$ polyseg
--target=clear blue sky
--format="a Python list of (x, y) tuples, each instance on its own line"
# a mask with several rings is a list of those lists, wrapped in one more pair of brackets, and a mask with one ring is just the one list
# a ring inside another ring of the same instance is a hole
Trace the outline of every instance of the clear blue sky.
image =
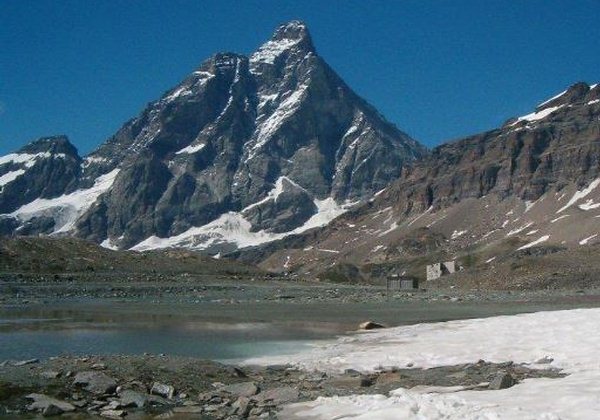
[(402, 129), (428, 146), (498, 126), (509, 117), (529, 112), (537, 103), (578, 81), (600, 82), (600, 1), (596, 0), (415, 0), (393, 1), (313, 0), (293, 1), (271, 0), (159, 1), (3, 0), (0, 4), (0, 155), (14, 149), (39, 136), (64, 133), (86, 154), (116, 131), (125, 121), (137, 115), (147, 102), (157, 98), (213, 53), (220, 51), (250, 53), (267, 40), (278, 23), (299, 18), (307, 23), (319, 54), (359, 93)]

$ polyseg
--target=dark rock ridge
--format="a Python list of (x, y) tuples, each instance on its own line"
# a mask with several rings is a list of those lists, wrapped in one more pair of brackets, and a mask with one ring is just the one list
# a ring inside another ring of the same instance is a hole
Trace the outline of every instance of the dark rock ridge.
[[(0, 227), (5, 232), (17, 232), (26, 224), (30, 224), (29, 233), (65, 232), (118, 248), (130, 248), (145, 240), (139, 249), (161, 246), (187, 246), (216, 252), (225, 246), (233, 247), (279, 237), (287, 232), (321, 225), (340, 213), (344, 203), (365, 201), (399, 176), (403, 168), (427, 153), (423, 147), (384, 119), (377, 111), (353, 92), (316, 52), (306, 26), (302, 22), (294, 21), (279, 27), (271, 39), (250, 56), (228, 53), (216, 53), (178, 85), (147, 106), (139, 116), (127, 122), (119, 131), (82, 161), (63, 137), (66, 158), (49, 169), (24, 174), (5, 186), (0, 195)], [(42, 213), (6, 215), (37, 198), (55, 198), (71, 193), (68, 221), (63, 211), (48, 205)], [(14, 167), (0, 166), (0, 175)], [(41, 217), (44, 228), (34, 228)], [(27, 183), (27, 194), (21, 194)]]
[(4, 178), (5, 182), (0, 181), (0, 213), (10, 213), (21, 206), (38, 198), (52, 198), (72, 189), (76, 184), (81, 171), (80, 167), (81, 161), (76, 149), (71, 144), (65, 136), (42, 138), (31, 143), (20, 149), (16, 153), (0, 157), (0, 180)]

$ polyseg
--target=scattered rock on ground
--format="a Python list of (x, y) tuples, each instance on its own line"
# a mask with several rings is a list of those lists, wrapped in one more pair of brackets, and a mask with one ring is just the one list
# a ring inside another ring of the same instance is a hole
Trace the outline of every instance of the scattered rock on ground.
[(132, 390), (122, 390), (119, 394), (120, 402), (123, 407), (132, 407), (143, 408), (147, 404), (148, 400), (148, 396), (139, 392)]
[(236, 415), (242, 417), (246, 417), (251, 409), (252, 408), (250, 404), (250, 399), (246, 397), (239, 397), (232, 405), (230, 415)]
[(294, 402), (299, 399), (299, 392), (297, 388), (287, 386), (283, 387), (275, 388), (261, 392), (254, 397), (257, 401), (271, 401), (275, 404)]
[(173, 410), (174, 413), (187, 414), (191, 414), (200, 413), (204, 410), (202, 406), (194, 405), (196, 406), (191, 406), (175, 407)]
[(254, 382), (240, 382), (242, 383), (237, 383), (226, 386), (222, 388), (223, 391), (233, 395), (237, 397), (248, 397), (256, 395), (260, 390)]
[(362, 330), (369, 330), (385, 328), (385, 326), (381, 324), (371, 321), (367, 321), (360, 324), (359, 325), (359, 329)]
[(549, 364), (553, 362), (555, 360), (551, 357), (546, 356), (540, 359), (535, 362), (537, 364)]
[(77, 372), (72, 385), (79, 386), (83, 386), (86, 391), (96, 394), (111, 394), (116, 390), (117, 384), (115, 379), (102, 372), (92, 371)]
[(244, 371), (243, 371), (239, 368), (235, 366), (229, 366), (225, 369), (234, 377), (243, 378), (247, 377), (247, 376)]
[(49, 404), (46, 408), (43, 409), (42, 414), (43, 417), (51, 417), (60, 415), (64, 413), (64, 410), (57, 406), (53, 404)]
[[(392, 385), (397, 383), (401, 383), (403, 377), (402, 373), (398, 372), (384, 372), (377, 376), (376, 384), (380, 386), (385, 386)], [(461, 372), (465, 378), (466, 374), (467, 373)]]
[(150, 393), (154, 395), (158, 395), (163, 397), (165, 398), (172, 399), (175, 393), (175, 389), (173, 386), (156, 382), (155, 382), (152, 387)]
[(14, 366), (23, 366), (31, 364), (39, 363), (39, 359), (29, 359), (27, 360), (23, 360), (14, 362), (13, 365)]
[(56, 371), (44, 371), (39, 375), (46, 379), (55, 379), (59, 377), (60, 376), (60, 372)]
[[(273, 418), (282, 405), (336, 395), (379, 394), (385, 395), (397, 388), (412, 388), (416, 386), (461, 387), (475, 390), (500, 389), (528, 378), (558, 378), (566, 375), (555, 368), (533, 369), (529, 366), (510, 362), (496, 363), (482, 361), (427, 369), (399, 367), (382, 368), (370, 373), (363, 373), (351, 369), (333, 376), (324, 372), (303, 371), (289, 365), (260, 366), (244, 367), (243, 373), (248, 379), (240, 379), (224, 364), (190, 358), (125, 355), (83, 358), (65, 356), (39, 362), (40, 366), (25, 369), (8, 365), (0, 370), (0, 395), (8, 396), (0, 408), (0, 416), (23, 413), (29, 408), (36, 415), (58, 415), (59, 410), (76, 412), (62, 415), (119, 418), (125, 413), (130, 418), (178, 418), (237, 419), (257, 417)], [(95, 378), (111, 379), (111, 389), (117, 383), (121, 385), (115, 394), (91, 393), (74, 389), (65, 374), (69, 371), (79, 372), (75, 381), (85, 387)], [(63, 372), (56, 380), (44, 381), (41, 374), (48, 371)], [(105, 371), (90, 371), (89, 367), (101, 360), (106, 366)]]
[(70, 403), (53, 398), (44, 394), (33, 393), (26, 396), (26, 398), (34, 402), (27, 407), (29, 411), (41, 411), (45, 410), (50, 406), (54, 406), (59, 409), (63, 412), (70, 412), (75, 411), (75, 407)]
[(490, 383), (488, 388), (494, 390), (499, 390), (508, 388), (512, 387), (515, 383), (514, 379), (509, 373), (499, 372)]
[(364, 387), (368, 387), (372, 385), (372, 380), (365, 376), (341, 376), (337, 377), (331, 378), (322, 383), (322, 387), (328, 389), (347, 389), (349, 390)]
[(101, 416), (104, 417), (108, 418), (117, 419), (124, 417), (128, 414), (125, 410), (105, 410), (101, 412)]

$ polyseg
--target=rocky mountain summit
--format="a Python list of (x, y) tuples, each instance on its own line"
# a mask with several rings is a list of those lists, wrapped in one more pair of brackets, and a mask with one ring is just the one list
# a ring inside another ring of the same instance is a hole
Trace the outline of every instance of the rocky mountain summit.
[(81, 160), (76, 151), (65, 136), (42, 138), (22, 148), (16, 153), (0, 157), (0, 212), (5, 213), (12, 212), (24, 204), (38, 198), (50, 198), (67, 191), (75, 185), (80, 172)]
[(46, 230), (54, 225), (54, 221), (41, 214), (35, 219), (23, 224), (11, 216), (14, 212), (30, 203), (40, 203), (74, 190), (78, 183), (82, 162), (75, 148), (65, 136), (42, 138), (31, 143), (22, 148), (15, 153), (0, 157), (0, 216), (0, 234), (15, 231), (24, 235)]
[(277, 28), (273, 37), (250, 56), (231, 53), (216, 53), (177, 86), (149, 105), (96, 150), (82, 160), (65, 137), (39, 140), (0, 160), (0, 231), (6, 234), (68, 234), (92, 240), (111, 248), (147, 249), (182, 246), (215, 253), (262, 243), (324, 225), (353, 205), (364, 202), (399, 176), (404, 168), (427, 154), (426, 149), (388, 122), (372, 107), (352, 91), (316, 52), (308, 30), (302, 22), (292, 21)]

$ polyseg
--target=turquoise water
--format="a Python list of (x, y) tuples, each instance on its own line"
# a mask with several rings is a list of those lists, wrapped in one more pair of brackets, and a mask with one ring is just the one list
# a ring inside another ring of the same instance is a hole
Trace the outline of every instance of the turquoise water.
[(261, 355), (293, 353), (306, 344), (299, 339), (310, 340), (322, 338), (314, 335), (298, 332), (292, 336), (288, 331), (279, 331), (275, 327), (266, 332), (262, 327), (250, 328), (244, 332), (236, 331), (207, 329), (199, 328), (192, 331), (171, 326), (151, 326), (141, 327), (134, 325), (124, 325), (119, 327), (105, 327), (83, 326), (75, 328), (46, 330), (41, 329), (0, 332), (0, 360), (13, 359), (46, 358), (52, 356), (69, 354), (74, 355), (99, 354), (140, 354), (145, 353), (191, 356), (218, 360), (241, 359)]
[(312, 322), (270, 319), (266, 316), (253, 317), (240, 308), (236, 313), (221, 305), (192, 306), (175, 304), (165, 305), (149, 304), (97, 303), (92, 302), (65, 305), (53, 304), (47, 305), (0, 307), (0, 360), (15, 359), (44, 358), (61, 355), (116, 354), (162, 354), (196, 357), (217, 360), (238, 360), (262, 355), (294, 353), (306, 346), (308, 342), (330, 338), (348, 329), (344, 324), (327, 323), (316, 325)]
[(268, 303), (235, 305), (128, 302), (96, 301), (13, 306), (0, 306), (0, 360), (13, 359), (45, 358), (60, 355), (113, 354), (161, 354), (196, 357), (217, 360), (236, 360), (260, 356), (296, 353), (316, 341), (332, 339), (355, 329), (360, 321), (375, 320), (390, 326), (536, 311), (591, 306), (597, 306), (598, 302), (537, 303), (521, 302), (452, 304), (446, 303), (398, 302), (354, 304), (292, 304)]

